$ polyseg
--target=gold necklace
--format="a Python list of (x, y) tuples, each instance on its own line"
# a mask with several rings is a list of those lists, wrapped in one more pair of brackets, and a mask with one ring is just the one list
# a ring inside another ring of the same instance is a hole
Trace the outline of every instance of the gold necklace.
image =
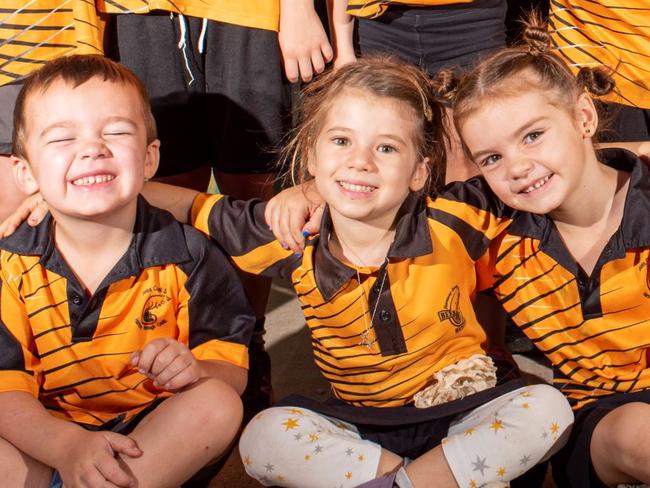
[[(376, 314), (380, 298), (385, 282), (387, 274), (387, 269), (385, 269), (378, 293), (377, 294), (377, 299), (372, 314), (370, 314), (369, 307), (364, 305), (369, 303), (369, 297), (366, 301), (365, 291), (361, 282), (359, 270), (357, 268), (356, 272), (359, 285), (363, 311), (363, 315), (365, 324), (365, 329), (361, 334), (361, 338), (358, 345), (367, 347), (370, 350), (372, 346), (378, 340), (370, 338), (370, 333), (374, 323), (374, 318)], [(370, 315), (370, 319), (368, 322), (368, 315)]]
[[(374, 321), (378, 306), (380, 297), (386, 280), (387, 272), (387, 268), (385, 268), (375, 304), (372, 314), (370, 314), (369, 307), (369, 296), (366, 300), (365, 291), (361, 282), (360, 274), (357, 267), (355, 266), (358, 284), (360, 289), (360, 296), (362, 304), (362, 308), (365, 325), (365, 330), (361, 333), (361, 337), (358, 345), (368, 347), (366, 348), (371, 349), (372, 345), (378, 341), (370, 338), (370, 333), (373, 327)], [(341, 249), (342, 251), (344, 245), (348, 250), (364, 267), (369, 268), (360, 257), (337, 235), (336, 238), (340, 244)], [(387, 265), (388, 258), (386, 257), (380, 268)], [(368, 315), (370, 315), (370, 319), (368, 322)]]

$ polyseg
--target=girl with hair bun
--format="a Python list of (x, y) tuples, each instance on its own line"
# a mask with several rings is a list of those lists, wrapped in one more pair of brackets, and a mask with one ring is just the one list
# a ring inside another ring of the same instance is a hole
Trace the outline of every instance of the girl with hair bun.
[(506, 232), (491, 245), (492, 260), (486, 274), (493, 276), (492, 288), (509, 316), (554, 365), (554, 381), (572, 405), (577, 416), (570, 441), (554, 462), (555, 479), (561, 487), (615, 486), (624, 483), (650, 483), (650, 304), (650, 225), (650, 171), (638, 157), (622, 149), (596, 150), (595, 143), (599, 128), (599, 116), (592, 96), (603, 96), (615, 89), (610, 72), (605, 69), (582, 68), (575, 77), (561, 57), (549, 50), (550, 38), (544, 25), (534, 16), (524, 32), (524, 43), (488, 57), (446, 94), (453, 100), (454, 121), (468, 156), (475, 162), (492, 190), (507, 205), (519, 211)]

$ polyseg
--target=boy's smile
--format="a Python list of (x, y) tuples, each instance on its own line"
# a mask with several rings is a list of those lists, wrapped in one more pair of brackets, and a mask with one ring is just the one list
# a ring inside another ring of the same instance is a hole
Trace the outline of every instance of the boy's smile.
[(334, 219), (342, 217), (366, 222), (389, 229), (399, 208), (410, 192), (422, 189), (427, 177), (426, 160), (418, 161), (417, 149), (415, 143), (418, 120), (412, 109), (400, 101), (370, 95), (357, 90), (349, 90), (337, 96), (329, 109), (318, 137), (309, 165), (309, 171), (314, 177), (317, 188), (329, 206)]
[(17, 162), (28, 192), (40, 190), (56, 218), (67, 217), (96, 220), (132, 211), (135, 207), (137, 194), (141, 191), (144, 180), (156, 172), (158, 157), (158, 140), (147, 145), (143, 103), (134, 87), (124, 83), (109, 82), (95, 77), (76, 87), (59, 79), (55, 81), (43, 91), (33, 93), (26, 104), (25, 144), (27, 161)]

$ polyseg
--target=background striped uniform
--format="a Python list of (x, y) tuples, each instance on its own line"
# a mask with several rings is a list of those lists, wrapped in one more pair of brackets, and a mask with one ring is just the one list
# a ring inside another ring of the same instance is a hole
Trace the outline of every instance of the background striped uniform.
[(606, 100), (631, 106), (650, 109), (650, 0), (551, 0), (550, 21), (553, 42), (557, 47), (559, 53), (576, 73), (581, 67), (603, 65), (616, 70), (615, 79), (618, 93), (611, 93)]
[(99, 19), (92, 0), (1, 0), (0, 5), (0, 85), (16, 82), (41, 66), (48, 61), (68, 54), (102, 54), (103, 24)]

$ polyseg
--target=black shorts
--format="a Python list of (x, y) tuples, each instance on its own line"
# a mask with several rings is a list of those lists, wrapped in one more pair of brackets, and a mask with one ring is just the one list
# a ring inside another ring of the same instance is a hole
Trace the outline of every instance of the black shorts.
[(0, 155), (9, 155), (12, 151), (13, 114), (15, 102), (22, 85), (21, 83), (14, 83), (0, 86)]
[(357, 50), (360, 55), (383, 53), (396, 55), (406, 61), (419, 66), (434, 76), (442, 67), (463, 70), (470, 68), (481, 57), (505, 46), (506, 36), (505, 18), (507, 7), (507, 0), (477, 0), (469, 3), (444, 5), (429, 7), (392, 6), (382, 15), (376, 19), (358, 18), (356, 32)]
[[(161, 143), (161, 162), (156, 176), (170, 176), (208, 165), (223, 172), (244, 174), (273, 172), (278, 148), (290, 121), (291, 94), (290, 85), (284, 77), (276, 32), (208, 21), (205, 33), (203, 54), (198, 51), (203, 19), (165, 14), (123, 14), (112, 16), (108, 30), (109, 45), (106, 54), (129, 67), (142, 79), (149, 93)], [(185, 50), (178, 47), (182, 23), (185, 29)]]
[(611, 411), (624, 404), (635, 402), (650, 403), (650, 391), (639, 391), (641, 392), (611, 395), (586, 405), (576, 412), (574, 423), (569, 440), (565, 447), (552, 458), (553, 474), (556, 484), (563, 488), (607, 488), (597, 476), (591, 462), (590, 451), (591, 439), (596, 425)]
[(622, 142), (645, 141), (650, 140), (650, 109), (645, 109), (614, 103), (609, 103), (601, 105), (606, 127), (600, 135), (601, 142)]

